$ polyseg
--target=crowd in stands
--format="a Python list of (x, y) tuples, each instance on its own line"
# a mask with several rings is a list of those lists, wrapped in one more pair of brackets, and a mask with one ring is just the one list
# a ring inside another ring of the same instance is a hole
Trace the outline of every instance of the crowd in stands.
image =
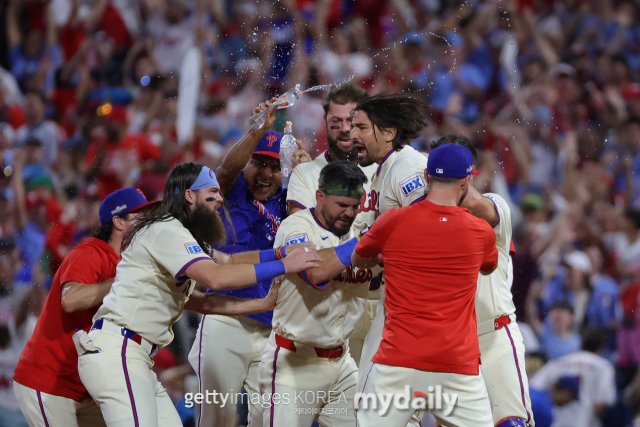
[[(428, 130), (412, 145), (424, 152), (434, 138), (453, 132), (467, 135), (479, 149), (477, 188), (501, 194), (511, 207), (516, 252), (512, 292), (525, 342), (536, 426), (640, 426), (640, 65), (640, 4), (625, 0), (283, 0), (276, 1), (224, 0), (0, 0), (0, 395), (0, 424), (20, 415), (11, 384), (12, 371), (42, 305), (54, 273), (68, 252), (99, 225), (97, 210), (102, 199), (117, 188), (137, 185), (151, 201), (160, 197), (168, 169), (183, 161), (197, 161), (215, 169), (230, 146), (248, 130), (248, 119), (257, 104), (298, 84), (305, 88), (351, 78), (370, 93), (405, 91), (425, 100), (430, 107)], [(180, 403), (185, 390), (193, 389), (191, 372), (185, 363), (198, 319), (186, 315), (177, 329), (177, 340), (156, 357), (156, 367), (189, 426), (194, 415)], [(321, 90), (305, 94), (292, 108), (278, 112), (275, 130), (283, 131), (285, 120), (292, 120), (294, 133), (313, 158), (326, 147)], [(176, 129), (180, 72), (184, 56), (194, 46), (202, 56), (202, 80), (193, 139), (179, 144)]]

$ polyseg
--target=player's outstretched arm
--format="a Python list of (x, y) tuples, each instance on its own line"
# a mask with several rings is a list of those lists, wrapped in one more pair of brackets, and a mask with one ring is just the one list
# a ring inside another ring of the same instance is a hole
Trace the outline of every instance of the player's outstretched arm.
[(66, 313), (71, 313), (88, 309), (100, 305), (105, 297), (110, 291), (114, 279), (95, 284), (88, 284), (76, 282), (68, 282), (63, 285), (61, 295), (61, 302), (63, 309)]
[(183, 274), (201, 285), (213, 290), (225, 290), (242, 288), (254, 285), (259, 282), (271, 279), (286, 273), (297, 273), (306, 269), (316, 267), (321, 258), (314, 249), (302, 248), (294, 251), (284, 259), (280, 260), (257, 264), (231, 264), (221, 265), (209, 260), (201, 260), (190, 265)]
[(478, 192), (473, 186), (469, 185), (469, 190), (467, 195), (463, 201), (462, 207), (467, 208), (473, 216), (483, 219), (492, 227), (494, 227), (499, 223), (500, 218), (495, 206), (490, 199)]
[(230, 255), (214, 250), (213, 253), (213, 259), (219, 264), (255, 264), (282, 259), (297, 249), (306, 247), (310, 249), (316, 249), (316, 244), (308, 242), (298, 244), (259, 251), (252, 251), (242, 252)]
[[(253, 152), (260, 140), (272, 126), (276, 115), (272, 112), (261, 129), (251, 129), (229, 149), (222, 161), (221, 165), (216, 169), (216, 177), (220, 185), (222, 194), (227, 194), (234, 186), (242, 170), (250, 160)], [(254, 115), (268, 108), (277, 98), (261, 103), (253, 112)]]
[(244, 299), (222, 294), (210, 293), (205, 294), (194, 290), (185, 306), (186, 309), (201, 313), (207, 315), (226, 315), (231, 316), (255, 314), (273, 310), (275, 307), (278, 291), (282, 281), (277, 281), (272, 286), (267, 297), (260, 299)]

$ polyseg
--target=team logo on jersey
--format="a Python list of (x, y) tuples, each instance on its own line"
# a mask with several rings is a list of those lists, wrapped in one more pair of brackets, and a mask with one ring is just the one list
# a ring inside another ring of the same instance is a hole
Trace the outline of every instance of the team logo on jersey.
[(359, 212), (368, 212), (372, 211), (375, 212), (379, 212), (379, 193), (375, 190), (371, 190), (371, 192), (365, 195), (362, 200)]
[(441, 217), (438, 219), (442, 222), (446, 222), (448, 221), (448, 217)]
[(488, 198), (497, 206), (495, 207), (500, 207), (502, 206), (501, 203), (498, 198), (493, 195), (489, 194), (486, 194), (488, 195), (484, 195)]
[(417, 190), (425, 187), (424, 183), (422, 179), (419, 174), (416, 174), (406, 179), (399, 184), (400, 188), (406, 198), (408, 196)]
[(355, 269), (351, 266), (348, 266), (346, 270), (341, 273), (333, 278), (331, 280), (338, 282), (355, 283), (353, 284), (365, 283), (371, 281), (373, 277), (371, 269)]
[(191, 243), (186, 243), (185, 246), (188, 252), (188, 253), (193, 254), (203, 253), (203, 251), (201, 247), (195, 242)]
[(295, 244), (307, 242), (309, 241), (307, 233), (303, 233), (291, 236), (286, 240), (285, 245), (286, 246), (287, 246)]

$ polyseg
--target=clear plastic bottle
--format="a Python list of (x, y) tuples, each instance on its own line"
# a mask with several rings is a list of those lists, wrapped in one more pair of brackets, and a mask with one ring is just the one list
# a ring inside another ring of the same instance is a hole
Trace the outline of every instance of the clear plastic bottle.
[(284, 135), (280, 143), (280, 159), (282, 178), (282, 184), (284, 188), (288, 188), (288, 184), (292, 173), (293, 163), (292, 156), (298, 149), (295, 138), (292, 134), (292, 122), (287, 121), (285, 126)]
[(278, 98), (278, 100), (267, 109), (250, 117), (249, 122), (250, 126), (256, 129), (261, 129), (265, 122), (267, 117), (273, 110), (277, 109), (288, 108), (294, 105), (297, 100), (305, 93), (300, 90), (300, 84), (296, 84), (295, 89), (287, 92)]

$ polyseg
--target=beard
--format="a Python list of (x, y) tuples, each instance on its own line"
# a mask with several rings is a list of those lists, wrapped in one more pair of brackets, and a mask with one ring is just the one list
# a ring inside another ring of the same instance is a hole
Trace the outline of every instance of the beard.
[[(330, 232), (336, 236), (341, 237), (349, 233), (351, 226), (356, 218), (351, 219), (344, 217), (339, 217), (331, 218), (328, 214), (322, 213), (323, 218)], [(346, 221), (349, 225), (345, 228), (340, 228), (335, 225), (337, 220), (341, 220)]]
[(355, 161), (357, 158), (357, 150), (353, 145), (351, 150), (347, 152), (343, 151), (338, 144), (337, 140), (328, 135), (328, 130), (327, 135), (328, 147), (331, 154), (338, 160)]
[(216, 246), (225, 244), (227, 239), (226, 230), (223, 222), (219, 214), (205, 205), (196, 202), (196, 207), (192, 213), (191, 222), (191, 226), (189, 230), (198, 241), (201, 241), (211, 246)]

